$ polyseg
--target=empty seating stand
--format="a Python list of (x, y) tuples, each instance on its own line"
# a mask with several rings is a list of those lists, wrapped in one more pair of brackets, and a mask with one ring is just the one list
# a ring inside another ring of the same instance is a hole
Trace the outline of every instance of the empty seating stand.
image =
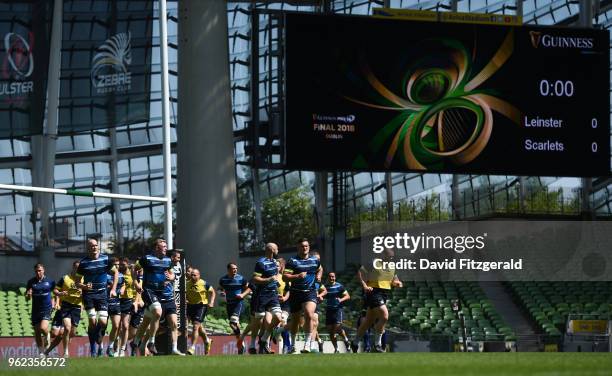
[(608, 320), (612, 311), (612, 282), (509, 282), (507, 285), (515, 301), (528, 316), (539, 333), (545, 336), (546, 342), (553, 343), (559, 342), (566, 327), (567, 318), (569, 314), (582, 315), (586, 318)]
[[(403, 332), (408, 332), (421, 336), (428, 337), (445, 335), (451, 337), (456, 343), (462, 335), (461, 322), (453, 311), (451, 305), (452, 300), (460, 300), (465, 320), (465, 324), (468, 335), (475, 341), (516, 341), (513, 330), (504, 321), (487, 298), (477, 282), (423, 282), (405, 281), (402, 288), (392, 289), (387, 305), (389, 312), (389, 326)], [(353, 267), (338, 277), (339, 282), (345, 286), (351, 295), (353, 303), (351, 309), (344, 310), (354, 316), (358, 311), (362, 294), (362, 289), (355, 276), (357, 268)], [(349, 324), (354, 321), (354, 317), (348, 323)], [(324, 322), (324, 318), (319, 321)]]

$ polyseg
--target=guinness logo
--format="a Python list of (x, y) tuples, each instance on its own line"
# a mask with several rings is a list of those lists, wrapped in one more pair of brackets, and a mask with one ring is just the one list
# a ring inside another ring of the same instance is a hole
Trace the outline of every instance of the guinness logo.
[(530, 31), (529, 33), (532, 44), (534, 48), (566, 48), (589, 49), (593, 49), (595, 43), (594, 38), (570, 36), (562, 36), (547, 34), (543, 34), (542, 32), (534, 31)]
[(528, 33), (530, 34), (531, 42), (534, 48), (538, 48), (540, 43), (542, 33), (541, 32), (531, 31)]

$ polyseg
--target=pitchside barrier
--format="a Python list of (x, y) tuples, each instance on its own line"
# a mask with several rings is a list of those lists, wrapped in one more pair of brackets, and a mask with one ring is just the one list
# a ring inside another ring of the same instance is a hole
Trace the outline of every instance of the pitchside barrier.
[[(39, 355), (34, 337), (0, 337), (0, 360), (6, 359), (12, 357), (35, 357)], [(232, 335), (215, 335), (210, 337), (212, 341), (211, 355), (227, 355), (238, 354), (235, 337)], [(90, 345), (87, 337), (76, 337), (71, 340), (69, 351), (71, 357), (90, 357)], [(53, 350), (50, 355), (52, 357), (60, 357), (63, 353), (63, 348), (61, 344)], [(196, 355), (204, 355), (204, 345), (201, 340), (196, 346)], [(275, 344), (272, 348), (277, 352), (278, 348)], [(159, 351), (162, 346), (157, 346)], [(248, 341), (249, 337), (244, 340)], [(107, 343), (106, 339), (103, 343)]]

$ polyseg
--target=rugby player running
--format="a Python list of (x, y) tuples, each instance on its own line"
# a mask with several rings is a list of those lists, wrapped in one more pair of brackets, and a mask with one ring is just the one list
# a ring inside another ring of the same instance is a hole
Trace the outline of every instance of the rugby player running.
[(161, 316), (164, 315), (168, 324), (171, 334), (172, 350), (172, 354), (184, 356), (185, 354), (178, 350), (178, 335), (176, 307), (174, 296), (174, 281), (175, 277), (172, 271), (172, 262), (170, 257), (166, 256), (167, 248), (167, 244), (165, 240), (158, 238), (155, 242), (154, 254), (145, 255), (138, 260), (133, 268), (136, 270), (143, 270), (143, 285), (140, 292), (146, 307), (144, 325), (149, 322), (148, 330), (140, 342), (139, 346), (141, 354), (145, 354), (145, 348), (153, 355), (157, 355), (157, 350), (155, 346), (155, 339), (159, 326)]
[(310, 353), (312, 334), (314, 330), (315, 318), (314, 316), (317, 302), (317, 292), (315, 288), (315, 281), (321, 278), (322, 270), (319, 260), (315, 257), (309, 255), (310, 245), (307, 239), (301, 239), (297, 245), (297, 256), (289, 259), (285, 268), (283, 275), (284, 280), (291, 283), (289, 300), (290, 304), (290, 314), (291, 342), (292, 344), (291, 353), (296, 353), (295, 342), (299, 325), (301, 312), (303, 311), (305, 322), (304, 326), (305, 336), (304, 348), (300, 351), (303, 353)]
[[(102, 356), (102, 349), (101, 347), (96, 351), (97, 344), (101, 342), (107, 326), (108, 315), (108, 299), (117, 297), (117, 285), (119, 277), (119, 273), (108, 256), (100, 253), (100, 249), (96, 239), (90, 238), (87, 243), (88, 256), (80, 260), (79, 266), (77, 270), (77, 277), (82, 277), (82, 282), (77, 283), (76, 287), (82, 289), (82, 296), (83, 304), (88, 316), (88, 334), (90, 345), (91, 357)], [(107, 296), (107, 294), (107, 273), (112, 274), (112, 282)]]
[(250, 289), (248, 289), (248, 282), (242, 275), (238, 274), (238, 268), (237, 264), (230, 262), (227, 266), (227, 274), (219, 279), (219, 289), (224, 292), (226, 299), (226, 307), (229, 324), (237, 340), (238, 353), (242, 354), (244, 351), (243, 337), (241, 335), (240, 318), (243, 308), (243, 299), (250, 293)]
[[(265, 246), (265, 256), (257, 260), (253, 277), (253, 282), (257, 287), (252, 299), (251, 308), (255, 317), (263, 320), (262, 334), (259, 344), (260, 353), (270, 354), (269, 341), (272, 331), (282, 320), (281, 310), (278, 293), (279, 281), (279, 266), (277, 262), (274, 258), (278, 253), (278, 246), (274, 243), (267, 243)], [(266, 312), (270, 312), (272, 316), (270, 322), (265, 320)]]
[(49, 321), (51, 317), (52, 303), (51, 293), (55, 286), (54, 281), (45, 276), (45, 269), (42, 263), (38, 263), (34, 266), (35, 276), (27, 282), (26, 299), (28, 300), (32, 299), (31, 323), (34, 328), (35, 339), (40, 356), (45, 357), (44, 353), (47, 346), (49, 331)]
[[(375, 269), (367, 270), (363, 265), (358, 271), (357, 276), (363, 288), (365, 295), (364, 302), (367, 309), (365, 318), (361, 323), (351, 344), (352, 350), (356, 353), (359, 347), (358, 341), (362, 338), (367, 330), (374, 324), (374, 352), (382, 352), (386, 351), (382, 347), (382, 338), (389, 315), (386, 305), (388, 294), (392, 287), (402, 287), (402, 283), (397, 276), (393, 269)], [(394, 255), (393, 249), (386, 249), (382, 255), (383, 260), (390, 261)]]
[(60, 342), (63, 342), (64, 352), (64, 358), (69, 357), (69, 349), (70, 341), (76, 334), (76, 330), (80, 321), (81, 311), (82, 291), (75, 286), (80, 279), (77, 275), (77, 270), (79, 266), (79, 261), (74, 261), (71, 273), (64, 275), (57, 283), (54, 290), (54, 295), (59, 299), (59, 308), (56, 314), (57, 320), (54, 319), (53, 328), (57, 334), (53, 342), (45, 352), (46, 357)]

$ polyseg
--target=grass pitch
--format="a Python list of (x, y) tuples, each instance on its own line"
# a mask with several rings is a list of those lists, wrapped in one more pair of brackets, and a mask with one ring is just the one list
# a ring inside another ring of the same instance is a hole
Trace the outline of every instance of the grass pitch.
[(390, 353), (386, 354), (315, 354), (283, 356), (271, 355), (245, 356), (178, 357), (174, 356), (138, 358), (105, 358), (95, 359), (89, 358), (69, 359), (64, 368), (29, 369), (8, 369), (5, 358), (0, 369), (0, 374), (35, 373), (41, 370), (45, 375), (112, 376), (116, 375), (133, 376), (181, 375), (248, 376), (270, 375), (283, 376), (335, 376), (344, 375), (375, 376), (407, 375), (428, 376), (450, 375), (454, 376), (473, 375), (510, 375), (514, 376), (533, 375), (612, 375), (612, 354), (605, 353), (408, 353)]

